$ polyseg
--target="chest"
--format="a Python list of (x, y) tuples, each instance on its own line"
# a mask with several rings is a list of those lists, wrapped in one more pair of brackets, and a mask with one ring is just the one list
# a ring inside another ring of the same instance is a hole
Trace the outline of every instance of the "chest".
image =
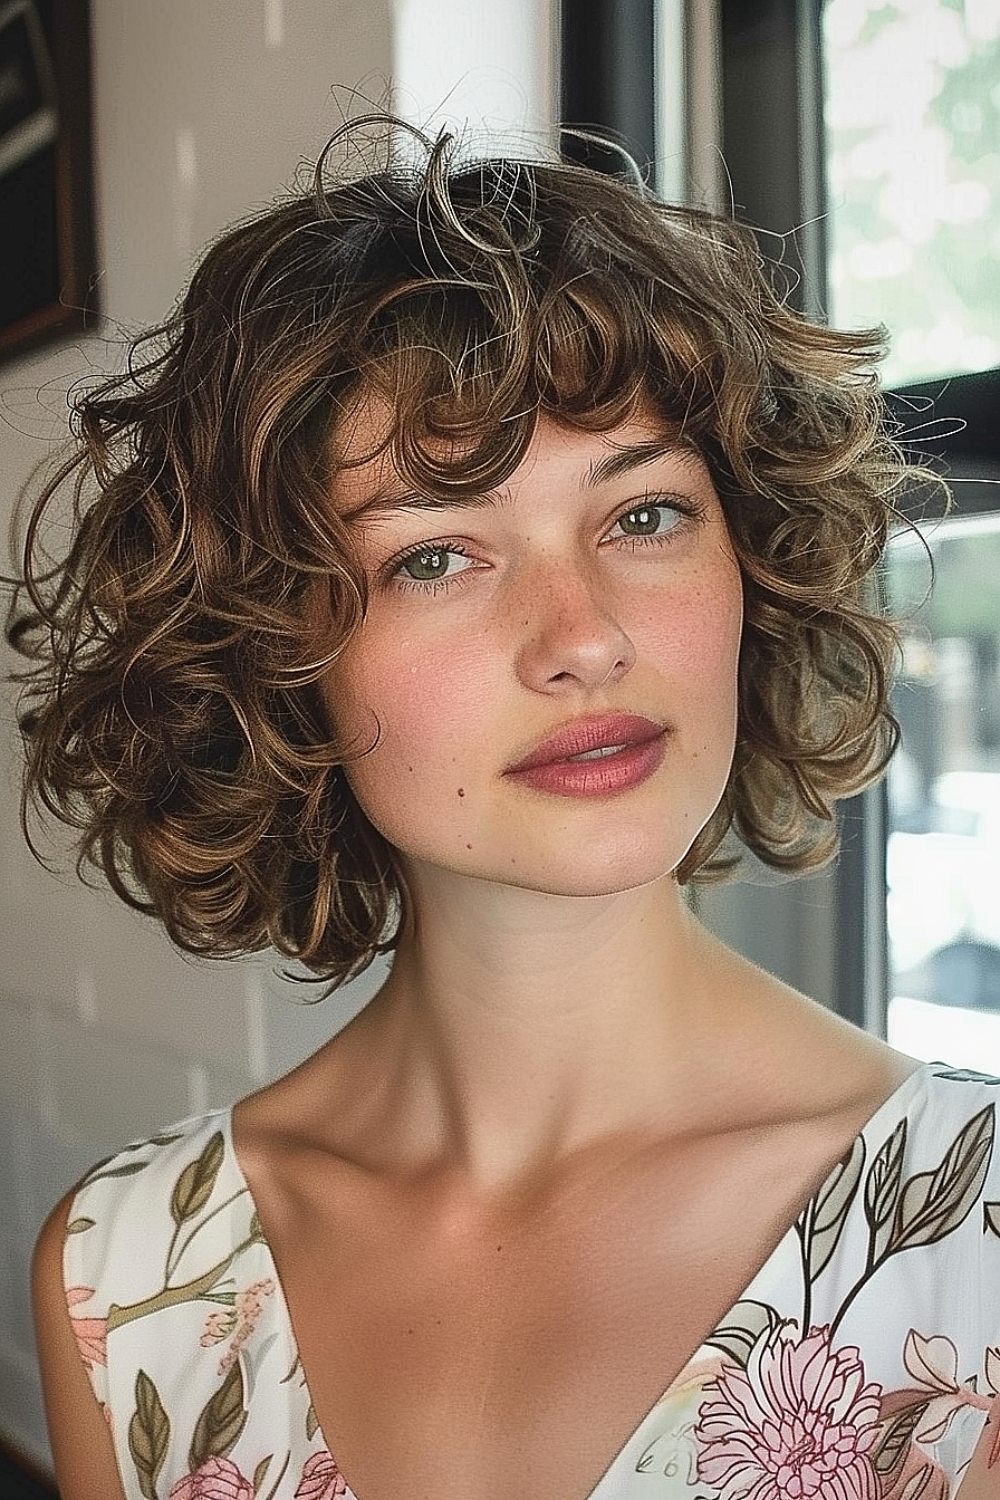
[(588, 1500), (603, 1474), (645, 1416), (742, 1293), (839, 1157), (843, 1141), (773, 1133), (712, 1142), (567, 1185), (531, 1215), (485, 1222), (453, 1205), (387, 1197), (349, 1180), (285, 1203), (259, 1204), (278, 1265), (316, 1413), (328, 1445), (359, 1500), (508, 1500), (513, 1486), (527, 1500)]

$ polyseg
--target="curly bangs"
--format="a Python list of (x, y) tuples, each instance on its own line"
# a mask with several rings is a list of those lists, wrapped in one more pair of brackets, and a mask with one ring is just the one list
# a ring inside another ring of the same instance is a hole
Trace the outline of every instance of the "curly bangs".
[[(132, 348), (126, 373), (74, 396), (75, 450), (40, 494), (28, 525), (22, 587), (7, 632), (24, 657), (25, 827), (32, 807), (78, 830), (79, 870), (97, 866), (124, 901), (161, 919), (180, 948), (212, 957), (273, 947), (338, 986), (395, 946), (408, 901), (396, 857), (353, 799), (341, 766), (366, 748), (340, 742), (316, 683), (363, 621), (368, 594), (352, 531), (329, 503), (339, 421), (366, 395), (377, 394), (391, 415), (386, 443), (398, 473), (423, 492), (453, 500), (503, 483), (523, 459), (540, 413), (587, 430), (607, 430), (643, 411), (703, 457), (722, 501), (746, 591), (736, 756), (722, 802), (675, 873), (681, 882), (719, 878), (734, 866), (718, 849), (730, 827), (761, 861), (788, 872), (818, 867), (836, 851), (832, 802), (869, 784), (884, 768), (899, 732), (887, 704), (896, 630), (880, 613), (870, 585), (908, 466), (890, 435), (874, 367), (883, 352), (883, 329), (844, 333), (808, 321), (785, 304), (747, 227), (698, 209), (663, 204), (642, 187), (565, 163), (500, 159), (461, 164), (444, 134), (417, 165), (395, 165), (352, 180), (332, 180), (321, 158), (313, 187), (228, 231), (205, 255), (175, 316)], [(73, 496), (72, 544), (55, 560), (45, 551), (57, 495)], [(318, 657), (304, 625), (318, 585), (329, 598), (329, 648)]]

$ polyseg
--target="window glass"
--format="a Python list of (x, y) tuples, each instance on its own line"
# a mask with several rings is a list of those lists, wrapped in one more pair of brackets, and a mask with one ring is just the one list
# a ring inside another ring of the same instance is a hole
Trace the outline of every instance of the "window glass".
[(826, 144), (829, 317), (838, 328), (887, 325), (891, 336), (891, 352), (883, 368), (889, 386), (1000, 366), (1000, 297), (997, 293), (997, 265), (1000, 254), (1000, 0), (826, 0), (823, 12), (823, 103)]
[(889, 773), (889, 832), (887, 854), (890, 981), (887, 1039), (892, 1047), (927, 1060), (939, 1058), (1000, 1075), (1000, 515), (939, 524), (927, 538), (934, 562), (934, 586), (929, 598), (930, 570), (925, 550), (905, 533), (892, 541), (887, 554), (887, 589), (893, 610), (907, 615), (902, 669), (894, 694), (894, 708), (902, 727), (902, 741)]

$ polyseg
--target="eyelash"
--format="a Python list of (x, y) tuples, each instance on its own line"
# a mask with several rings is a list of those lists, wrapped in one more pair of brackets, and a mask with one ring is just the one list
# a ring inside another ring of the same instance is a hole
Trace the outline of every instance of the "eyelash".
[[(403, 567), (414, 558), (429, 554), (450, 553), (465, 557), (469, 555), (462, 544), (445, 541), (422, 544), (388, 563), (385, 572), (391, 583), (402, 591), (437, 592), (446, 591), (455, 584), (459, 583), (476, 570), (467, 568), (454, 576), (437, 579), (419, 580), (401, 576)], [(646, 510), (672, 511), (678, 518), (678, 523), (662, 536), (627, 536), (615, 540), (629, 543), (629, 550), (636, 551), (636, 545), (669, 545), (681, 531), (687, 530), (683, 521), (696, 522), (702, 518), (704, 511), (692, 501), (681, 501), (672, 497), (658, 501), (651, 497), (638, 504), (632, 504), (619, 513), (612, 525), (617, 525), (624, 518)]]

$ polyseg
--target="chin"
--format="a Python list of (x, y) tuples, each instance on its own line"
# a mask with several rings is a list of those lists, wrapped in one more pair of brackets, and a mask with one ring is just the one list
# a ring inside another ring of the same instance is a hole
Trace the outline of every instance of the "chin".
[(625, 846), (619, 841), (612, 847), (600, 848), (596, 839), (588, 843), (577, 839), (569, 852), (559, 848), (559, 840), (551, 840), (544, 849), (534, 849), (522, 843), (517, 850), (501, 861), (479, 861), (459, 872), (496, 883), (550, 895), (579, 897), (615, 895), (643, 887), (672, 876), (691, 846), (698, 828), (689, 836), (638, 839), (634, 835)]
[(673, 871), (661, 870), (654, 874), (639, 878), (622, 875), (614, 876), (609, 873), (602, 876), (596, 875), (588, 879), (584, 874), (579, 874), (572, 879), (553, 880), (507, 879), (504, 884), (553, 896), (572, 898), (598, 898), (619, 895), (654, 884), (670, 876)]

